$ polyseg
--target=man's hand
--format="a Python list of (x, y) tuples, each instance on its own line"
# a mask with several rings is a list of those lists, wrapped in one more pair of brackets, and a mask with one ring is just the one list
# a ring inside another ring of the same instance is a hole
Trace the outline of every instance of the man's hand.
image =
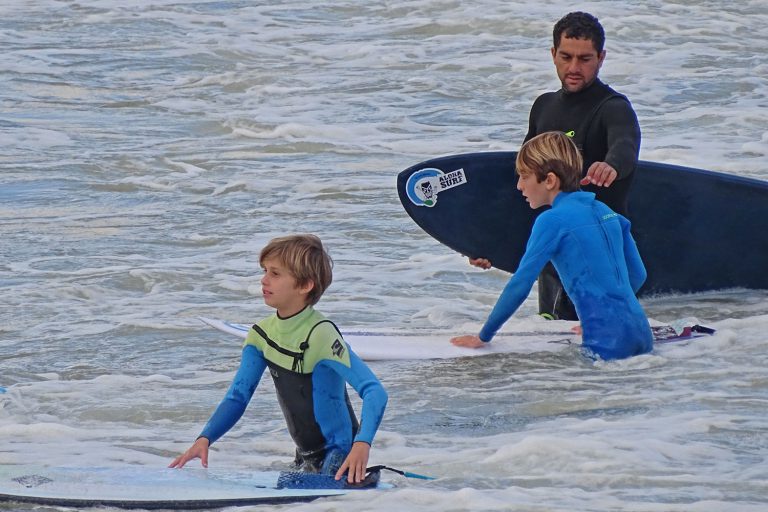
[(618, 171), (606, 162), (594, 162), (589, 168), (585, 177), (581, 179), (580, 184), (583, 185), (587, 185), (591, 184), (602, 187), (610, 187), (613, 182), (618, 178)]

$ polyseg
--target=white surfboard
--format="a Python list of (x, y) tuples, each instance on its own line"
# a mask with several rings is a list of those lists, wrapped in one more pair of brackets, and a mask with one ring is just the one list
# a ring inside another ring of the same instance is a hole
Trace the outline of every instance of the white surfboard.
[(154, 509), (207, 509), (232, 506), (286, 503), (308, 501), (318, 498), (345, 494), (351, 490), (331, 489), (285, 488), (285, 475), (289, 475), (288, 487), (295, 487), (295, 473), (234, 471), (230, 470), (189, 468), (175, 469), (135, 466), (113, 467), (59, 468), (19, 465), (0, 465), (0, 502), (30, 503), (80, 508), (91, 507), (108, 507)]
[[(571, 332), (537, 333), (532, 332), (516, 334), (505, 333), (494, 338), (493, 342), (479, 349), (473, 349), (453, 346), (449, 340), (456, 335), (448, 332), (389, 331), (365, 330), (367, 331), (342, 331), (344, 339), (361, 359), (368, 361), (385, 360), (411, 360), (444, 359), (479, 356), (493, 354), (514, 352), (519, 353), (562, 350), (564, 345), (578, 342), (578, 337)], [(201, 321), (220, 331), (244, 338), (250, 329), (250, 325), (235, 323), (204, 317), (198, 317)]]
[[(371, 330), (342, 332), (344, 339), (352, 348), (358, 356), (367, 361), (384, 360), (409, 360), (446, 359), (464, 357), (474, 357), (492, 354), (513, 353), (553, 352), (563, 350), (564, 346), (581, 344), (580, 336), (568, 331), (512, 332), (500, 332), (494, 337), (493, 342), (479, 349), (462, 348), (451, 345), (449, 340), (457, 333), (428, 331), (429, 332), (393, 330), (387, 331)], [(655, 344), (688, 340), (710, 334), (712, 332), (689, 332), (678, 334), (669, 326), (654, 326)], [(206, 317), (197, 317), (204, 323), (220, 331), (240, 337), (245, 339), (251, 325), (230, 322)]]

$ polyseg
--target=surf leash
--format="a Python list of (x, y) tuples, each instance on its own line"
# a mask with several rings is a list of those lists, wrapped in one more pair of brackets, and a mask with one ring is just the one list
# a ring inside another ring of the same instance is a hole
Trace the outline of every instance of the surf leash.
[[(690, 327), (690, 331), (694, 333), (700, 333), (712, 335), (717, 331), (715, 329), (703, 326), (697, 324)], [(684, 332), (687, 328), (684, 328)]]
[(382, 465), (378, 465), (366, 468), (366, 476), (361, 482), (355, 483), (349, 483), (345, 477), (337, 481), (333, 475), (328, 475), (302, 472), (298, 471), (281, 471), (278, 478), (277, 489), (357, 489), (374, 488), (378, 485), (381, 471), (386, 470), (394, 472), (407, 478), (411, 478), (425, 480), (433, 480), (436, 478), (401, 470)]
[(401, 475), (407, 478), (410, 478), (426, 480), (434, 480), (437, 478), (405, 471), (383, 465), (378, 465), (376, 466), (368, 467), (366, 471), (369, 472), (378, 472), (382, 470), (387, 470)]

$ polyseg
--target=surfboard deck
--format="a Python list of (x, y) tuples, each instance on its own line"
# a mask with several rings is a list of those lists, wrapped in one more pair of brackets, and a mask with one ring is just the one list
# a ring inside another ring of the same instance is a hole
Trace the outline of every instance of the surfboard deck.
[[(768, 182), (692, 168), (645, 161), (639, 161), (629, 199), (629, 213), (633, 233), (649, 276), (639, 294), (687, 293), (730, 288), (768, 289), (766, 258), (768, 251)], [(515, 152), (487, 152), (462, 154), (431, 159), (399, 172), (397, 184), (400, 200), (408, 215), (427, 233), (450, 248), (466, 256), (488, 258), (496, 268), (514, 273), (523, 254), (537, 211), (531, 210), (521, 193), (516, 189)]]
[[(176, 469), (135, 466), (113, 467), (50, 467), (19, 465), (2, 465), (0, 469), (0, 502), (11, 502), (82, 508), (91, 507), (115, 507), (129, 509), (207, 509), (234, 506), (277, 504), (312, 501), (318, 498), (342, 495), (353, 490), (320, 488), (303, 488), (301, 475), (316, 477), (322, 476), (295, 473), (236, 471), (231, 470), (190, 468)], [(311, 486), (316, 480), (308, 480)]]
[[(479, 349), (464, 348), (451, 345), (449, 341), (457, 333), (439, 332), (358, 330), (342, 332), (344, 339), (361, 359), (368, 361), (448, 359), (464, 357), (472, 357), (508, 353), (530, 353), (562, 350), (562, 345), (581, 345), (580, 337), (569, 330), (559, 331), (499, 332), (491, 343)], [(656, 344), (662, 344), (690, 340), (711, 334), (713, 330), (696, 326), (689, 326), (678, 333), (673, 327), (665, 325), (652, 327)], [(197, 317), (204, 323), (220, 331), (240, 337), (245, 338), (250, 329), (250, 325), (203, 317)]]

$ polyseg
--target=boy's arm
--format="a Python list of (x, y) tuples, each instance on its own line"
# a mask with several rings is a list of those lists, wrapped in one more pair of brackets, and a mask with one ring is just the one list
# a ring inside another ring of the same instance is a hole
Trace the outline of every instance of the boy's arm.
[(199, 437), (206, 437), (211, 445), (235, 425), (242, 415), (254, 392), (266, 367), (266, 361), (260, 351), (254, 345), (246, 345), (243, 349), (241, 363), (233, 381), (225, 396), (205, 426)]
[(251, 345), (246, 345), (243, 350), (240, 367), (227, 393), (205, 426), (201, 434), (189, 449), (174, 459), (168, 467), (175, 468), (181, 468), (189, 461), (196, 458), (200, 458), (203, 467), (208, 467), (208, 456), (209, 446), (227, 432), (241, 417), (257, 386), (266, 366), (262, 353), (255, 347)]
[(317, 365), (322, 365), (335, 373), (353, 387), (363, 401), (359, 428), (353, 442), (365, 442), (370, 445), (382, 420), (388, 399), (388, 395), (378, 379), (370, 369), (351, 348), (333, 323), (327, 320), (318, 325), (309, 343), (311, 349), (317, 350), (313, 355), (318, 361)]
[(341, 479), (346, 471), (348, 483), (356, 483), (362, 481), (365, 477), (370, 449), (375, 434), (382, 420), (388, 399), (388, 395), (377, 378), (366, 364), (343, 341), (339, 341), (348, 353), (349, 361), (349, 367), (337, 360), (328, 365), (353, 387), (363, 400), (361, 415), (360, 426), (354, 440), (350, 452), (336, 474), (336, 480)]
[(367, 365), (345, 343), (349, 356), (350, 366), (339, 363), (330, 366), (351, 385), (363, 400), (360, 423), (360, 427), (353, 442), (363, 442), (371, 445), (376, 432), (382, 420), (388, 399), (388, 395), (380, 382)]
[(479, 334), (479, 339), (485, 342), (489, 342), (500, 328), (512, 315), (526, 298), (544, 266), (553, 257), (556, 246), (557, 236), (559, 230), (557, 217), (551, 216), (547, 211), (539, 216), (534, 224), (526, 249), (517, 270), (506, 285)]

